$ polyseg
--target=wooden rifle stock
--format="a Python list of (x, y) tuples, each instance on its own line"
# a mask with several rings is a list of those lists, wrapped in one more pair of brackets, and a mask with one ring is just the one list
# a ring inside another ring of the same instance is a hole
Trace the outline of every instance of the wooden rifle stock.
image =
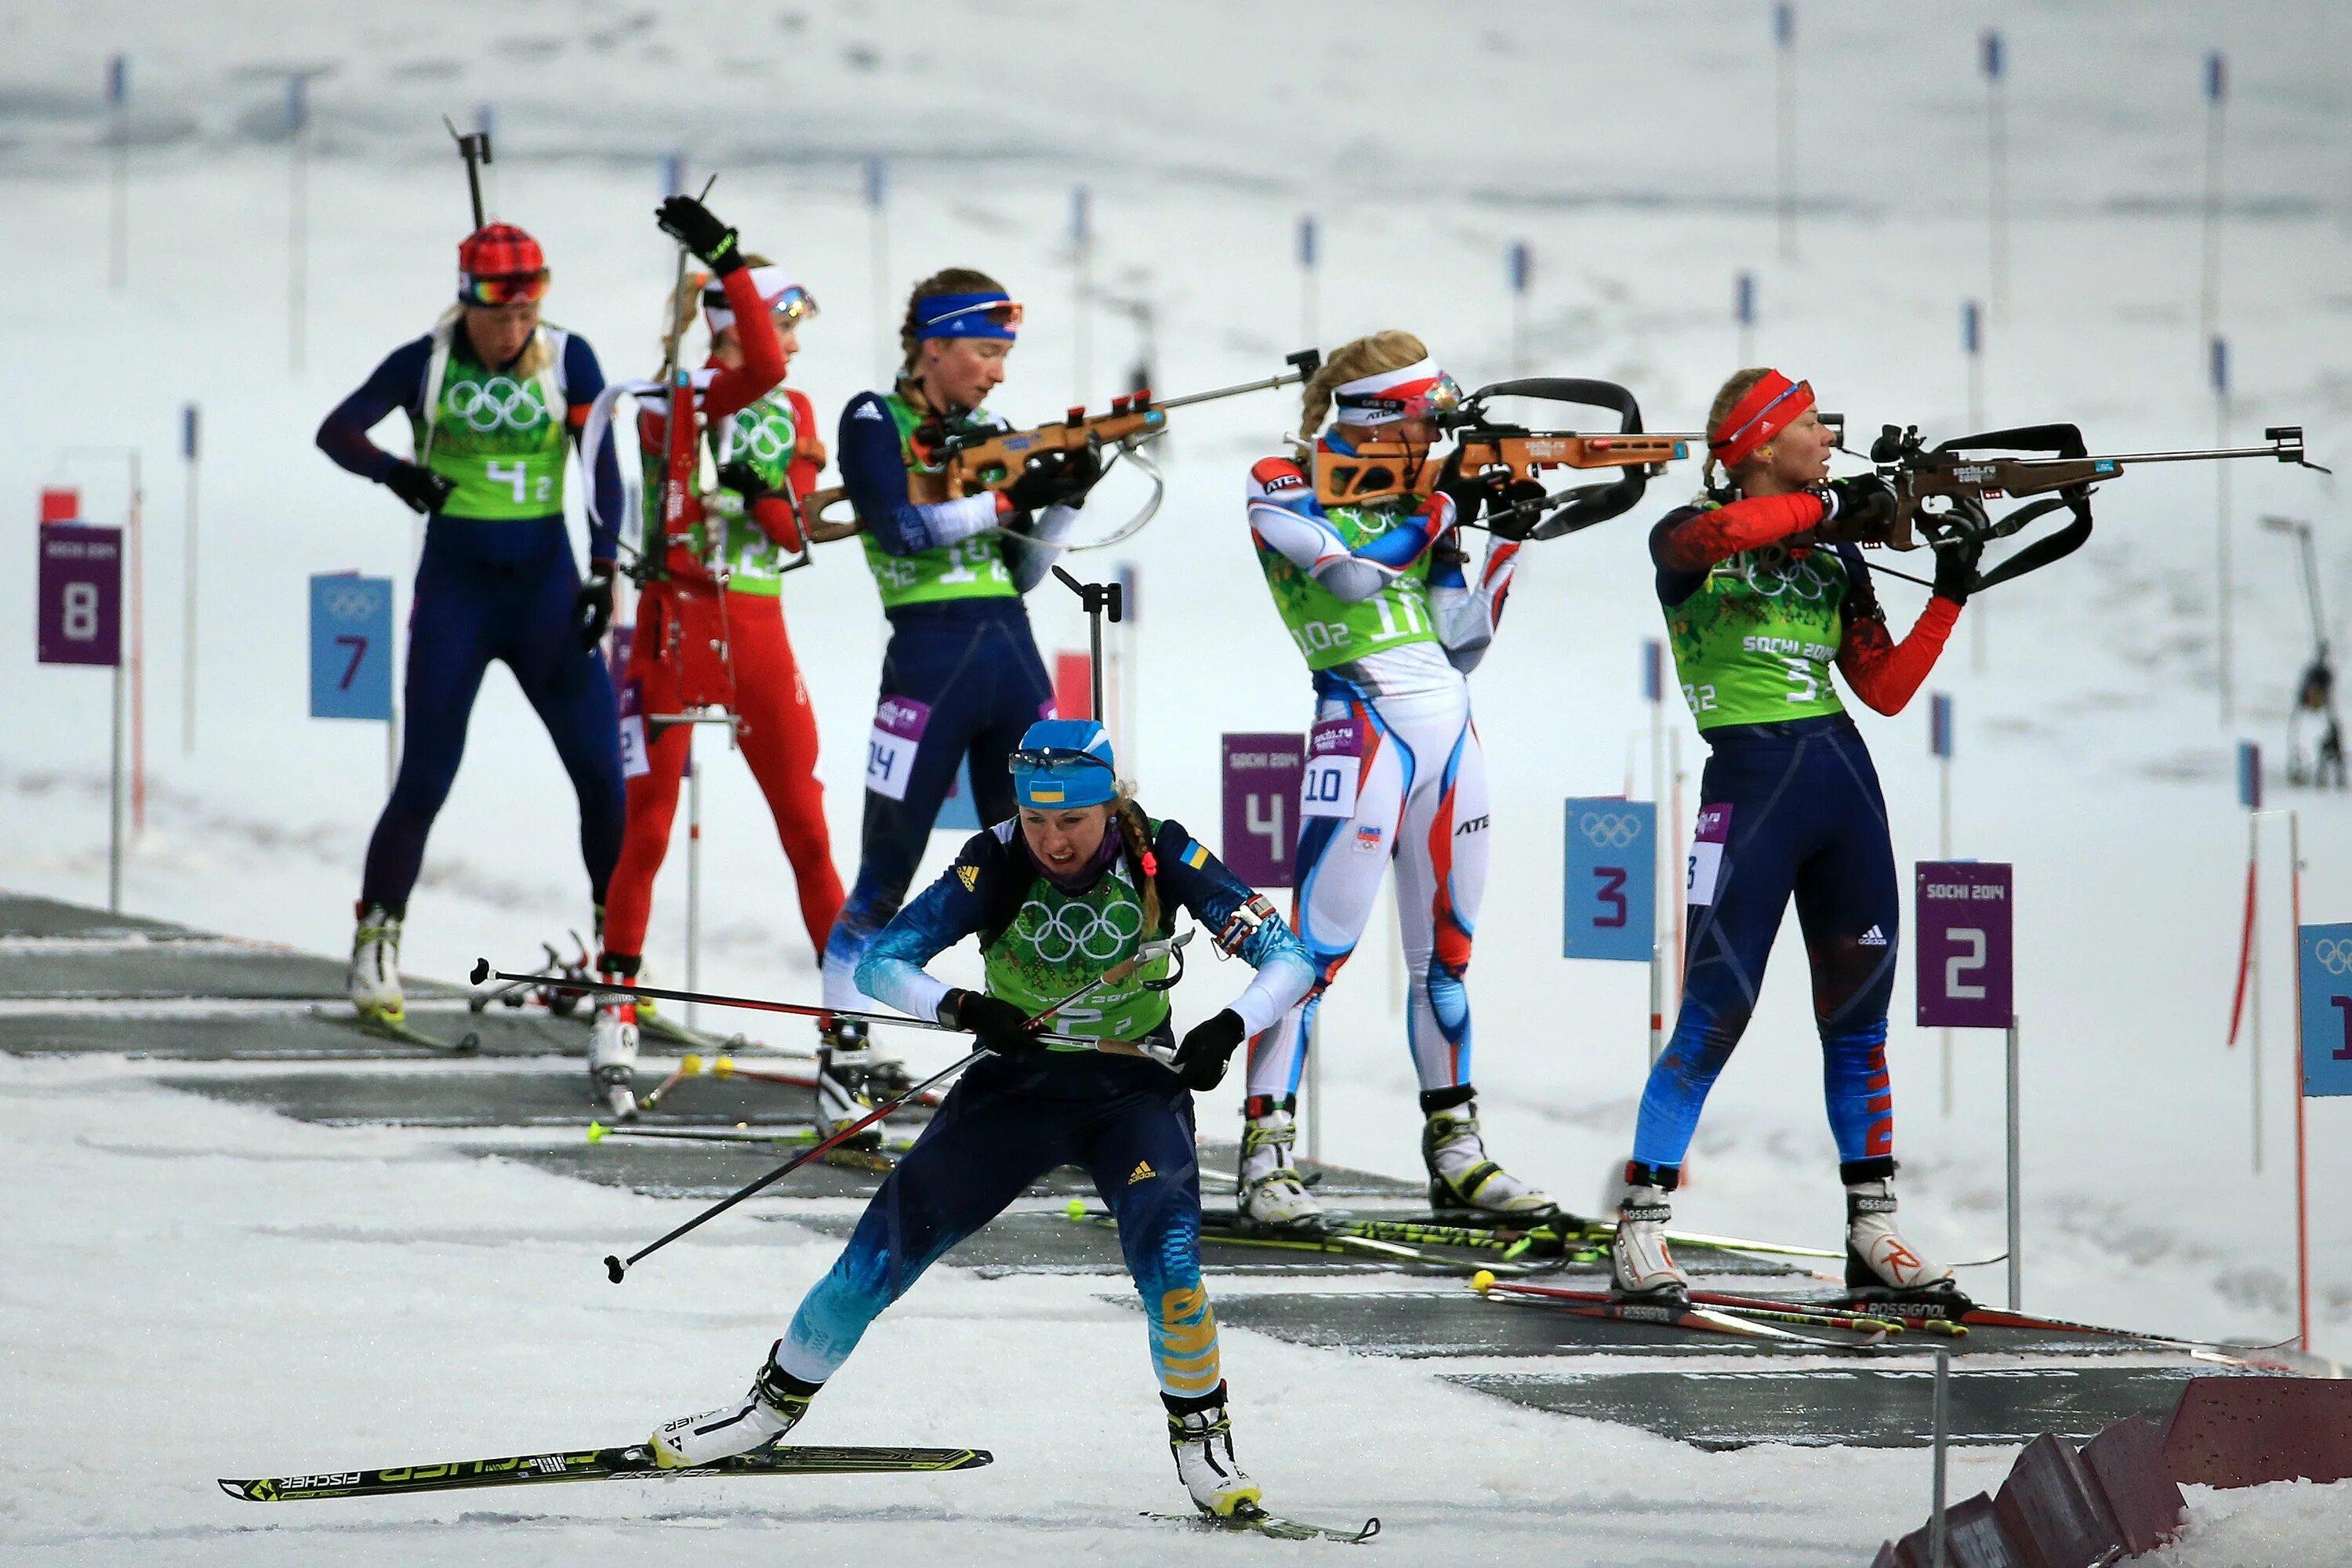
[[(1535, 478), (1542, 470), (1648, 468), (1687, 458), (1691, 444), (1705, 439), (1696, 434), (1627, 434), (1585, 435), (1570, 432), (1493, 431), (1473, 426), (1459, 431), (1460, 472), (1487, 477), (1499, 485)], [(1317, 500), (1323, 505), (1353, 505), (1400, 495), (1427, 496), (1434, 488), (1441, 465), (1429, 461), (1429, 448), (1415, 449), (1402, 442), (1360, 443), (1352, 456), (1328, 452), (1318, 453), (1316, 464)]]

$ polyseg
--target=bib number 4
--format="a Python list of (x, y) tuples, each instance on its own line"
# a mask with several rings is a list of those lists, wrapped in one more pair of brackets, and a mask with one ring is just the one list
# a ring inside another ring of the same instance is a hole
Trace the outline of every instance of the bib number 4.
[(520, 460), (506, 464), (494, 458), (485, 460), (485, 477), (494, 484), (504, 484), (509, 487), (513, 502), (519, 505), (535, 500), (545, 503), (552, 499), (553, 476), (545, 474), (533, 477), (530, 463)]

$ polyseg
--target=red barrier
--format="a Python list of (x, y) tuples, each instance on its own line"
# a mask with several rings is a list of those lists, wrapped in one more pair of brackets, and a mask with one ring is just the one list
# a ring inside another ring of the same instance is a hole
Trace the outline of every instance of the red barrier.
[(2134, 1554), (2153, 1551), (2176, 1534), (2183, 1522), (2187, 1504), (2164, 1459), (2162, 1424), (2153, 1417), (2134, 1417), (2111, 1426), (2083, 1448), (2083, 1459), (2105, 1499), (2127, 1550)]
[(2177, 1482), (2235, 1488), (2300, 1478), (2326, 1483), (2352, 1476), (2352, 1381), (2286, 1377), (2227, 1376), (2195, 1379), (2189, 1384), (2165, 1432), (2161, 1448), (2171, 1476)]

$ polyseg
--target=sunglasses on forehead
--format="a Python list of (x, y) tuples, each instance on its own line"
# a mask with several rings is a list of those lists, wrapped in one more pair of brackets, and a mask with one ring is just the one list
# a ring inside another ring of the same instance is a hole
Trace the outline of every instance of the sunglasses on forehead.
[(944, 310), (938, 314), (920, 318), (919, 328), (928, 331), (953, 322), (975, 325), (984, 324), (1003, 330), (1018, 329), (1024, 321), (1025, 308), (1018, 301), (999, 301), (991, 303), (970, 305)]
[(1089, 765), (1114, 772), (1112, 764), (1100, 756), (1070, 748), (1020, 748), (1010, 754), (1010, 762), (1017, 767), (1047, 771)]
[(472, 305), (491, 307), (540, 300), (548, 289), (550, 279), (549, 269), (541, 268), (533, 272), (481, 276), (467, 275), (462, 279), (459, 292), (461, 301)]

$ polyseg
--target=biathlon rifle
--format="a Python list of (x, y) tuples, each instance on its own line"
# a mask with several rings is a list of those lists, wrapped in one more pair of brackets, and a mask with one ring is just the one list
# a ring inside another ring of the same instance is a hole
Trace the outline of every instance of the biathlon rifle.
[[(2091, 499), (2095, 488), (2137, 465), (2261, 458), (2328, 472), (2307, 459), (2301, 426), (2266, 427), (2263, 446), (2107, 455), (2090, 455), (2078, 426), (2050, 424), (1958, 437), (1927, 448), (1915, 426), (1885, 426), (1869, 450), (1870, 460), (1896, 494), (1896, 515), (1882, 534), (1855, 541), (1899, 550), (1959, 548), (2011, 537), (2039, 520), (2063, 510), (2067, 522), (1979, 573), (1977, 589), (2011, 581), (2069, 555), (2087, 541), (2093, 527)], [(1989, 519), (1981, 504), (1986, 498), (2036, 498), (1997, 521)], [(1844, 451), (1843, 416), (1827, 416)]]
[[(1700, 434), (1644, 433), (1637, 401), (1628, 388), (1604, 381), (1563, 377), (1532, 377), (1491, 384), (1473, 393), (1456, 408), (1437, 413), (1436, 424), (1456, 438), (1460, 473), (1488, 478), (1500, 486), (1555, 468), (1622, 470), (1615, 479), (1569, 488), (1491, 511), (1479, 525), (1489, 526), (1505, 517), (1535, 520), (1525, 537), (1549, 540), (1615, 517), (1633, 508), (1666, 463), (1686, 458)], [(1404, 442), (1361, 442), (1352, 455), (1321, 452), (1316, 461), (1317, 497), (1322, 505), (1352, 505), (1399, 495), (1427, 496), (1434, 488), (1443, 466)], [(1618, 429), (1604, 434), (1535, 429), (1493, 418), (1486, 404), (1498, 397), (1522, 397), (1608, 410), (1618, 417)]]
[[(1168, 432), (1166, 414), (1177, 408), (1306, 382), (1321, 367), (1320, 351), (1307, 349), (1285, 357), (1292, 370), (1264, 379), (1164, 400), (1156, 399), (1149, 388), (1113, 398), (1108, 414), (1087, 415), (1082, 405), (1070, 408), (1063, 419), (1024, 430), (1003, 431), (982, 426), (945, 425), (931, 440), (917, 434), (926, 465), (910, 475), (919, 503), (951, 500), (983, 491), (1003, 491), (1049, 454), (1091, 448), (1105, 466), (1125, 455), (1151, 478), (1154, 496), (1139, 513), (1105, 538), (1085, 542), (1084, 548), (1097, 548), (1130, 536), (1155, 515), (1165, 484), (1139, 448)], [(844, 487), (812, 491), (803, 504), (809, 539), (821, 543), (862, 532), (863, 521), (851, 518), (827, 520), (824, 512), (847, 500)]]
[(455, 141), (466, 165), (475, 231), (478, 231), (487, 222), (479, 173), (480, 166), (493, 163), (490, 132), (486, 129), (468, 133), (459, 132), (446, 114), (443, 122)]

